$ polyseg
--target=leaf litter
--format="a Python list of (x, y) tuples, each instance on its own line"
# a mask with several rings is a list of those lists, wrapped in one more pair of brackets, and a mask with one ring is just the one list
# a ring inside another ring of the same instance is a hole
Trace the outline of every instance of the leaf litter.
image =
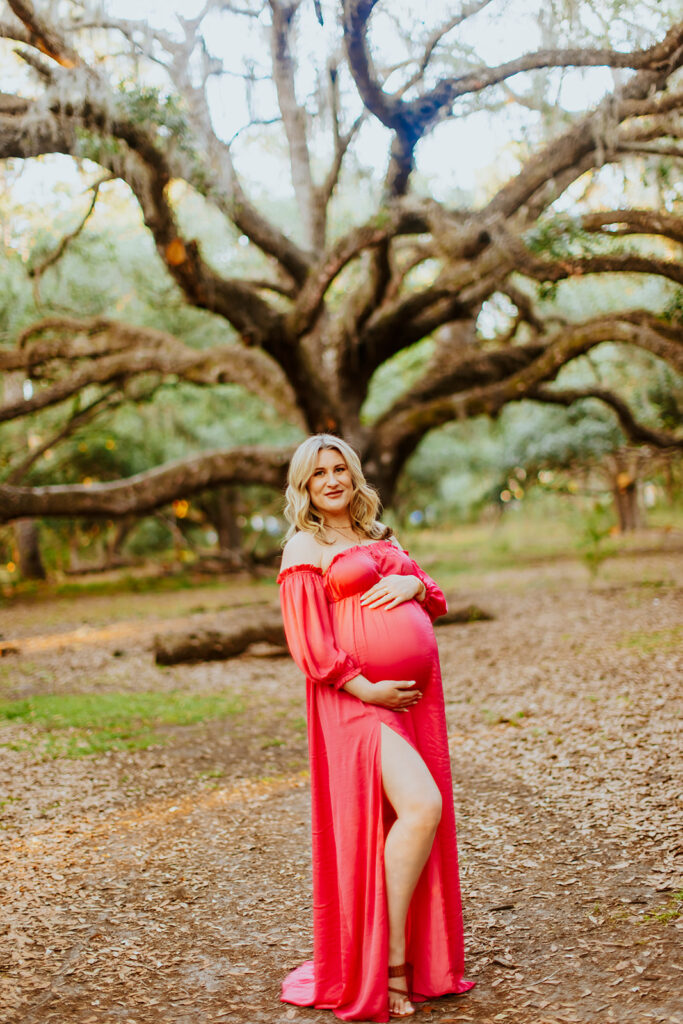
[[(0, 748), (1, 821), (0, 1020), (17, 1024), (70, 1024), (331, 1021), (330, 1013), (284, 1006), (278, 999), (282, 975), (311, 954), (309, 809), (302, 681), (290, 661), (246, 655), (232, 662), (161, 669), (154, 666), (144, 630), (131, 630), (136, 641), (121, 655), (123, 629), (95, 631), (86, 644), (65, 602), (49, 611), (68, 640), (62, 646), (40, 639), (46, 609), (18, 609), (16, 627), (34, 638), (32, 650), (3, 659), (2, 698), (51, 693), (182, 690), (239, 696), (245, 711), (231, 719), (163, 729), (164, 743), (145, 750), (117, 750), (78, 759), (40, 757), (36, 748)], [(544, 1023), (683, 1021), (678, 1008), (682, 831), (679, 795), (683, 788), (680, 736), (674, 712), (681, 699), (682, 655), (667, 641), (683, 618), (680, 557), (670, 554), (620, 561), (616, 580), (589, 586), (580, 567), (536, 568), (521, 580), (512, 569), (489, 574), (459, 597), (492, 609), (495, 621), (439, 629), (457, 812), (469, 975), (479, 983), (468, 995), (433, 1001), (421, 1013), (431, 1021)], [(4, 726), (2, 743), (35, 737), (24, 722)], [(187, 626), (187, 616), (166, 596), (164, 610), (170, 628)], [(638, 581), (666, 577), (654, 603)], [(106, 622), (106, 598), (95, 599), (99, 621)], [(145, 604), (134, 594), (132, 615), (139, 619)], [(5, 613), (5, 636), (12, 628), (12, 609)]]

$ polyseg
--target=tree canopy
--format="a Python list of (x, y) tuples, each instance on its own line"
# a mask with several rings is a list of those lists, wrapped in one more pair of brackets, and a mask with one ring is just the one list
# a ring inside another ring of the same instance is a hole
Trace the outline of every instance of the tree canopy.
[[(200, 9), (162, 25), (114, 17), (106, 5), (6, 0), (0, 30), (7, 56), (0, 86), (0, 160), (17, 162), (59, 153), (72, 157), (91, 177), (92, 194), (78, 224), (28, 266), (33, 278), (46, 276), (83, 229), (107, 180), (121, 181), (139, 210), (168, 281), (188, 305), (214, 317), (220, 343), (195, 343), (162, 317), (155, 323), (43, 303), (36, 318), (7, 328), (0, 351), (5, 380), (0, 423), (61, 410), (52, 444), (69, 434), (83, 417), (106, 416), (109, 404), (134, 398), (136, 382), (150, 378), (205, 387), (234, 384), (252, 392), (300, 431), (336, 431), (356, 446), (386, 502), (406, 461), (431, 430), (524, 400), (567, 407), (592, 397), (613, 411), (627, 437), (657, 449), (683, 447), (676, 425), (641, 419), (623, 394), (602, 381), (577, 382), (571, 366), (603, 343), (645, 351), (680, 374), (683, 364), (683, 224), (680, 189), (683, 25), (663, 3), (558, 0), (531, 17), (516, 0), (481, 0), (425, 6), (429, 24), (412, 4), (369, 1), (207, 0)], [(247, 483), (281, 485), (291, 447), (273, 442), (203, 451), (129, 475), (90, 484), (27, 482), (25, 451), (11, 460), (0, 490), (0, 520), (45, 515), (117, 516), (143, 512), (216, 485)], [(479, 189), (458, 189), (457, 127), (482, 116), (501, 140), (497, 165)], [(381, 372), (414, 349), (419, 353), (401, 387), (381, 404), (372, 393)], [(201, 202), (217, 224), (210, 237), (197, 237), (191, 202)], [(494, 29), (508, 38), (498, 60), (485, 42)], [(434, 187), (434, 162), (450, 174), (451, 185)], [(384, 146), (382, 174), (367, 165)], [(91, 286), (107, 296), (105, 275)]]

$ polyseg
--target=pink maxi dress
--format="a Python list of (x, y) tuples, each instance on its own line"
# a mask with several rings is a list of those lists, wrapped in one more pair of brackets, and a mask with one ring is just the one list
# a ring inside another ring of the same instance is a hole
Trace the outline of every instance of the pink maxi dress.
[[(406, 961), (412, 965), (412, 994), (416, 1001), (467, 991), (474, 984), (464, 979), (463, 933), (451, 775), (439, 657), (431, 621), (447, 611), (445, 597), (436, 583), (403, 551), (388, 540), (350, 547), (337, 554), (326, 572), (305, 563), (282, 570), (278, 578), (286, 636), (294, 660), (306, 676), (308, 732), (312, 799), (313, 903), (314, 958), (292, 971), (283, 982), (282, 1000), (295, 1005), (331, 1009), (342, 1020), (388, 1021), (388, 929), (383, 852), (385, 836), (395, 817), (383, 792), (381, 778), (381, 722), (395, 730), (420, 753), (440, 790), (444, 805), (433, 847), (414, 894), (408, 916)], [(362, 702), (340, 688), (361, 672), (369, 681), (415, 679), (423, 698), (405, 713)], [(415, 574), (427, 587), (423, 604), (411, 599), (391, 609), (361, 607), (360, 596), (384, 575)]]

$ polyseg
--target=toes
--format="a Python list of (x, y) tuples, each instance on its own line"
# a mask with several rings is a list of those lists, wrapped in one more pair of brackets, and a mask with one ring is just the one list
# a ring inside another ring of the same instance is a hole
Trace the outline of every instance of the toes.
[(404, 999), (397, 999), (395, 1002), (391, 1001), (389, 1008), (392, 1015), (399, 1017), (405, 1017), (412, 1016), (416, 1011), (409, 1000), (406, 998)]

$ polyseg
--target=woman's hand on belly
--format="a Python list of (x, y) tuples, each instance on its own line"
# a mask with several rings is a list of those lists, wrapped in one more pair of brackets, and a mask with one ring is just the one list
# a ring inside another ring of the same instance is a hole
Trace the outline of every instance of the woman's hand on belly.
[(382, 607), (386, 610), (422, 595), (425, 588), (423, 582), (415, 575), (390, 574), (382, 578), (365, 592), (360, 599), (360, 606), (368, 608), (378, 608)]
[(415, 681), (398, 680), (384, 680), (374, 683), (359, 675), (341, 687), (347, 692), (366, 703), (373, 704), (394, 710), (403, 711), (416, 704), (422, 696), (422, 692), (415, 688)]

